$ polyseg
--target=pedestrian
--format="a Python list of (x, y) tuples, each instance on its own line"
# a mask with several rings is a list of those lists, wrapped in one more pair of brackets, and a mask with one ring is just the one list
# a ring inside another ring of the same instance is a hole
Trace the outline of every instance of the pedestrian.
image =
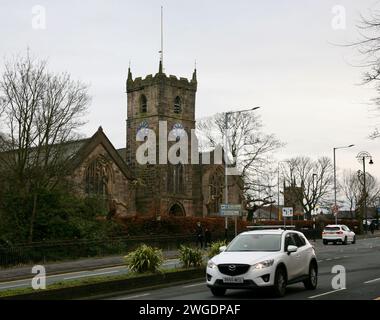
[(375, 229), (375, 225), (373, 221), (372, 221), (369, 227), (372, 235), (373, 234), (374, 234)]
[(206, 227), (205, 232), (205, 248), (206, 248), (211, 245), (211, 233), (210, 229)]
[(201, 250), (203, 247), (203, 236), (204, 238), (203, 232), (203, 228), (200, 222), (198, 220), (196, 228), (196, 246), (198, 247), (199, 243)]

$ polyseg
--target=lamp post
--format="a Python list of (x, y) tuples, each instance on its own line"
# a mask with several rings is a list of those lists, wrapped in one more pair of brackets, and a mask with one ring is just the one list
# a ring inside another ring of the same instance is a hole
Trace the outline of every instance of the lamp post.
[(369, 232), (368, 231), (367, 228), (368, 230), (367, 222), (368, 224), (367, 209), (366, 205), (367, 199), (366, 180), (366, 172), (365, 161), (368, 157), (369, 160), (369, 164), (373, 164), (372, 156), (367, 152), (365, 151), (361, 151), (357, 156), (358, 161), (362, 163), (363, 167), (363, 184), (364, 206), (365, 226), (365, 233)]
[(376, 216), (377, 226), (377, 230), (379, 230), (379, 221), (380, 205), (380, 197), (378, 197), (378, 207), (376, 209)]
[(277, 189), (278, 193), (277, 198), (278, 214), (278, 220), (280, 220), (281, 213), (280, 204), (280, 164), (282, 163), (286, 163), (286, 161), (279, 161), (278, 164), (278, 170)]
[(337, 197), (337, 192), (336, 173), (336, 150), (341, 149), (350, 148), (354, 146), (354, 144), (351, 144), (351, 145), (340, 147), (334, 147), (333, 150), (333, 162), (334, 180), (334, 202), (335, 220), (335, 224), (337, 224), (338, 216)]
[[(229, 116), (232, 114), (236, 114), (244, 112), (250, 112), (258, 109), (261, 107), (254, 107), (252, 108), (243, 110), (226, 112), (225, 115), (224, 123), (225, 131), (225, 138), (224, 136), (225, 144), (224, 148), (225, 174), (225, 204), (228, 204), (228, 173), (227, 175), (228, 167), (228, 126)], [(225, 220), (225, 235), (226, 241), (228, 238), (228, 218), (226, 215)], [(235, 215), (235, 237), (237, 234), (237, 218)]]
[[(316, 219), (315, 217), (317, 213), (315, 212), (315, 208), (316, 204), (315, 204), (313, 209), (311, 213), (313, 222), (313, 237), (314, 243), (316, 240)], [(313, 200), (314, 200), (315, 191), (314, 182), (314, 178), (318, 176), (317, 175), (316, 173), (313, 173), (312, 178), (312, 184)]]

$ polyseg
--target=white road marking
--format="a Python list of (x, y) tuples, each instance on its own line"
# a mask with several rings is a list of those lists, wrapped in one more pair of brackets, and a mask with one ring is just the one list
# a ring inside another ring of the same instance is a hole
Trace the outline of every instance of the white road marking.
[(120, 266), (117, 266), (113, 267), (109, 267), (93, 270), (94, 271), (102, 271), (106, 270), (119, 269), (123, 269), (121, 268), (127, 269), (126, 267)]
[(323, 260), (319, 260), (317, 261), (318, 263), (323, 262)]
[(380, 278), (375, 279), (371, 280), (365, 282), (363, 283), (367, 284), (375, 282), (380, 281)]
[(2, 287), (0, 287), (0, 289), (7, 289), (12, 288), (24, 286), (22, 287), (28, 287), (28, 284), (17, 284), (19, 285), (14, 285)]
[(91, 274), (80, 275), (76, 276), (68, 277), (64, 278), (64, 280), (74, 279), (86, 277), (90, 277), (100, 275), (115, 273), (119, 272), (119, 270), (115, 270), (113, 271), (103, 272)]
[(331, 291), (316, 295), (309, 297), (307, 298), (311, 299), (322, 296), (337, 292), (339, 291), (346, 290), (346, 288), (343, 288), (339, 289)]
[(328, 261), (331, 261), (333, 259), (331, 258), (329, 258), (324, 260)]
[(143, 293), (145, 294), (136, 295), (123, 298), (119, 299), (121, 300), (125, 300), (132, 299), (136, 298), (143, 297), (150, 295), (150, 293)]
[(205, 284), (203, 281), (202, 283), (200, 283), (189, 285), (183, 286), (183, 288), (188, 288), (202, 285), (206, 285)]

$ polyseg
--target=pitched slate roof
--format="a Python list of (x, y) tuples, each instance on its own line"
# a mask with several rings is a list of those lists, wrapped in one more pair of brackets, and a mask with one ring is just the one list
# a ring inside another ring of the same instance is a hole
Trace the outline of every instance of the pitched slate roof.
[(73, 157), (72, 162), (72, 169), (79, 167), (83, 162), (95, 148), (97, 145), (101, 144), (107, 152), (110, 157), (126, 177), (133, 180), (134, 178), (126, 163), (123, 159), (119, 152), (118, 152), (104, 133), (101, 126), (97, 131), (92, 137), (78, 141), (78, 146), (80, 146), (77, 152)]

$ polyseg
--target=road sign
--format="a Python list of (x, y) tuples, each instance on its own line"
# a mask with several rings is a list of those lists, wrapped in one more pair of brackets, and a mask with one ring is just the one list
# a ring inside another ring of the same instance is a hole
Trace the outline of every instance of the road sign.
[(332, 212), (336, 215), (339, 211), (339, 206), (338, 205), (334, 205), (332, 208)]
[(241, 205), (239, 204), (221, 204), (220, 207), (220, 215), (223, 216), (239, 216), (241, 212)]
[(283, 208), (282, 209), (282, 213), (283, 217), (293, 217), (293, 208), (291, 207), (285, 207)]

